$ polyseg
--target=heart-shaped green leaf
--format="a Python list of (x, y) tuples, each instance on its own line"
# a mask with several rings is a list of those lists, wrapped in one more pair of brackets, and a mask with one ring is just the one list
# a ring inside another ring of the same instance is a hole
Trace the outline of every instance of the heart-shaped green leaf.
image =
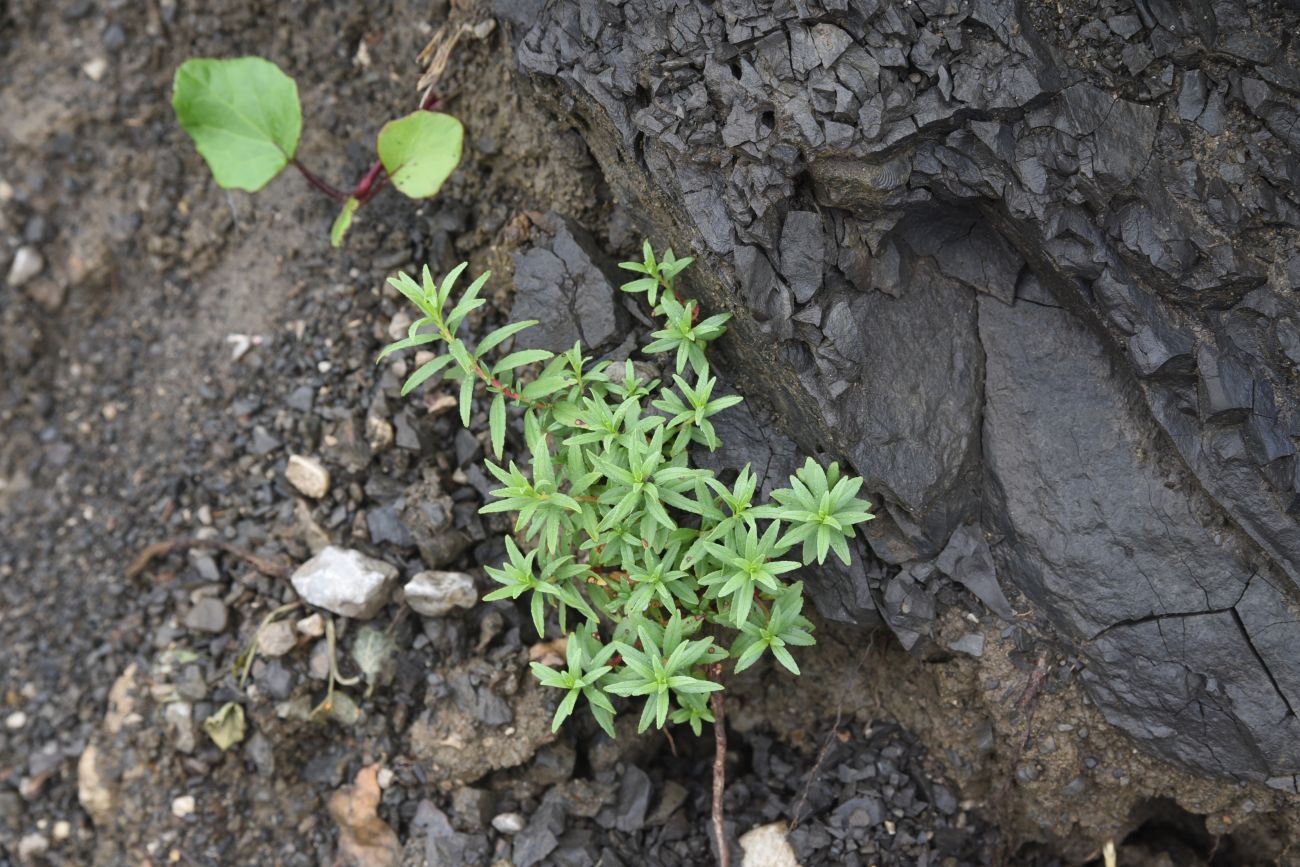
[(464, 130), (459, 120), (449, 114), (421, 110), (387, 123), (380, 132), (377, 143), (378, 154), (394, 186), (410, 198), (427, 198), (436, 194), (461, 159)]
[(295, 155), (301, 131), (301, 109), (295, 82), (272, 63), (256, 56), (231, 59), (189, 59), (178, 68), (174, 80), (173, 106), (182, 129), (191, 137), (221, 187), (256, 192), (274, 178)]

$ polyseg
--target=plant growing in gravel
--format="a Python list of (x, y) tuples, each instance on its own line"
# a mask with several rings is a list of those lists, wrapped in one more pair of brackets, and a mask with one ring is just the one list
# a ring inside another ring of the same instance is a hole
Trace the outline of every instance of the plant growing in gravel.
[[(720, 695), (725, 664), (741, 672), (767, 654), (793, 674), (800, 673), (792, 649), (813, 644), (812, 625), (803, 615), (803, 584), (786, 576), (832, 554), (848, 565), (854, 526), (870, 519), (869, 504), (858, 496), (863, 480), (809, 459), (767, 503), (757, 501), (760, 480), (747, 465), (729, 485), (691, 462), (691, 446), (715, 450), (720, 443), (710, 419), (743, 399), (717, 394), (704, 349), (724, 332), (727, 313), (700, 318), (697, 303), (678, 296), (675, 280), (693, 259), (655, 254), (647, 241), (643, 261), (621, 264), (639, 276), (621, 288), (644, 295), (664, 324), (644, 351), (669, 355), (673, 370), (669, 384), (641, 377), (632, 363), (591, 362), (579, 344), (559, 355), (539, 348), (502, 352), (508, 340), (536, 321), (513, 322), (473, 342), (458, 335), (470, 313), (485, 303), (479, 294), (490, 274), (483, 274), (453, 302), (452, 290), (466, 263), (436, 284), (426, 266), (421, 281), (403, 273), (389, 282), (421, 311), (406, 337), (386, 347), (379, 356), (430, 345), (441, 350), (405, 379), (403, 394), (440, 376), (459, 382), (460, 421), (469, 427), (476, 389), (489, 394), (490, 450), (502, 460), (510, 410), (522, 411), (527, 465), (485, 463), (500, 484), (482, 513), (515, 513), (515, 535), (505, 538), (506, 560), (486, 571), (501, 587), (484, 598), (526, 600), (539, 637), (551, 612), (567, 635), (565, 666), (557, 669), (535, 662), (531, 666), (540, 683), (563, 692), (552, 722), (555, 730), (583, 703), (605, 731), (614, 736), (615, 698), (642, 701), (638, 730), (684, 722), (698, 735), (704, 722), (716, 723), (715, 830), (722, 830), (720, 788), (725, 742)], [(522, 373), (541, 364), (536, 376)]]
[[(810, 622), (802, 616), (803, 587), (783, 576), (833, 554), (848, 565), (854, 526), (871, 518), (868, 503), (857, 496), (863, 480), (808, 460), (766, 504), (755, 501), (760, 481), (747, 465), (729, 486), (707, 469), (691, 466), (691, 445), (715, 450), (720, 444), (710, 418), (743, 400), (738, 395), (719, 395), (703, 350), (725, 331), (726, 313), (699, 319), (697, 304), (676, 294), (676, 277), (693, 261), (667, 252), (659, 261), (647, 242), (643, 261), (621, 264), (640, 276), (621, 288), (645, 295), (664, 324), (644, 351), (669, 354), (675, 367), (670, 385), (642, 378), (629, 360), (620, 366), (585, 358), (580, 345), (559, 355), (539, 348), (497, 354), (500, 346), (536, 321), (513, 322), (472, 343), (457, 335), (469, 314), (486, 302), (478, 296), (489, 275), (482, 275), (453, 303), (451, 293), (465, 263), (436, 284), (426, 268), (420, 281), (402, 273), (389, 281), (421, 311), (405, 338), (387, 346), (380, 355), (435, 344), (444, 349), (406, 378), (403, 395), (440, 375), (459, 382), (460, 420), (468, 427), (476, 387), (490, 394), (489, 426), (492, 453), (502, 458), (510, 408), (522, 409), (528, 465), (486, 463), (500, 485), (482, 513), (516, 513), (516, 538), (506, 537), (507, 561), (486, 571), (502, 586), (486, 599), (526, 598), (539, 636), (551, 610), (568, 633), (567, 664), (561, 671), (534, 663), (539, 680), (565, 693), (553, 720), (556, 729), (582, 701), (611, 736), (615, 709), (610, 696), (644, 698), (639, 729), (686, 721), (697, 733), (712, 716), (704, 698), (722, 688), (718, 672), (725, 661), (741, 672), (767, 653), (792, 673), (800, 673), (791, 649), (814, 644)], [(525, 366), (543, 364), (537, 376), (520, 375)]]
[(348, 193), (333, 187), (305, 167), (296, 157), (302, 126), (302, 114), (296, 82), (273, 63), (257, 56), (231, 59), (194, 58), (184, 62), (175, 73), (172, 103), (180, 125), (194, 142), (221, 187), (257, 192), (291, 164), (312, 186), (343, 205), (330, 232), (332, 246), (339, 246), (356, 212), (388, 182), (408, 197), (420, 199), (433, 197), (460, 162), (464, 129), (457, 118), (434, 110), (439, 102), (429, 91), (415, 112), (387, 123), (376, 137), (378, 158)]

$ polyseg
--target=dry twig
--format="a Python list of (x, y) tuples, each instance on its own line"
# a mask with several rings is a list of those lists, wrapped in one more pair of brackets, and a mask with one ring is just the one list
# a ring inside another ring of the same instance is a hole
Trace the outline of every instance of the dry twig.
[(288, 566), (272, 562), (257, 556), (246, 550), (223, 540), (213, 538), (179, 537), (149, 545), (130, 563), (125, 572), (126, 578), (133, 579), (139, 576), (153, 560), (166, 556), (174, 552), (194, 548), (214, 548), (238, 558), (242, 560), (264, 575), (280, 578), (288, 576), (290, 570)]

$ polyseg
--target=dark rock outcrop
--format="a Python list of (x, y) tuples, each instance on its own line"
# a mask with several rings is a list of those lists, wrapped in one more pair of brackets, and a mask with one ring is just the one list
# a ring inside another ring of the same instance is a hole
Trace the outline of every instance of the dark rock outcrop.
[(619, 200), (632, 204), (655, 239), (701, 255), (692, 285), (708, 306), (736, 314), (725, 348), (740, 389), (769, 399), (791, 440), (740, 423), (744, 453), (718, 458), (787, 467), (801, 451), (845, 457), (866, 479), (885, 516), (870, 528), (870, 556), (811, 585), (829, 617), (887, 621), (907, 647), (924, 637), (942, 588), (964, 586), (1000, 616), (1011, 612), (997, 584), (1022, 595), (1084, 659), (1090, 692), (1109, 719), (1161, 755), (1197, 769), (1295, 789), (1300, 766), (1300, 613), (1300, 465), (1295, 456), (1300, 339), (1300, 51), (1296, 8), (1257, 0), (1106, 0), (1087, 10), (1009, 0), (626, 1), (549, 0), (513, 16), (519, 61), (535, 92), (581, 131)]

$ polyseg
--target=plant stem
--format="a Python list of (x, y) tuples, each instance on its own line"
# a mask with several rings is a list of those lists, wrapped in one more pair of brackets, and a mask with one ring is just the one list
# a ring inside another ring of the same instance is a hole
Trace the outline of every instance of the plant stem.
[[(725, 771), (727, 745), (725, 707), (722, 691), (716, 691), (710, 694), (710, 703), (714, 718), (715, 752), (713, 767), (712, 796), (712, 823), (718, 850), (718, 867), (730, 867), (730, 851), (726, 840), (724, 817)], [(720, 680), (721, 665), (713, 665), (712, 672), (714, 680)]]
[[(388, 178), (381, 160), (377, 159), (357, 183), (350, 194), (337, 189), (310, 171), (294, 157), (290, 162), (313, 187), (336, 201), (344, 202), (353, 197), (363, 204), (368, 201), (381, 190)], [(440, 106), (440, 99), (430, 91), (423, 98), (419, 106), (421, 110), (434, 110)]]
[(356, 184), (352, 193), (353, 197), (364, 203), (374, 196), (381, 188), (387, 177), (381, 160), (376, 160), (364, 176)]
[(321, 179), (308, 169), (295, 157), (291, 160), (291, 164), (295, 167), (312, 186), (334, 200), (342, 202), (346, 201), (349, 196)]

